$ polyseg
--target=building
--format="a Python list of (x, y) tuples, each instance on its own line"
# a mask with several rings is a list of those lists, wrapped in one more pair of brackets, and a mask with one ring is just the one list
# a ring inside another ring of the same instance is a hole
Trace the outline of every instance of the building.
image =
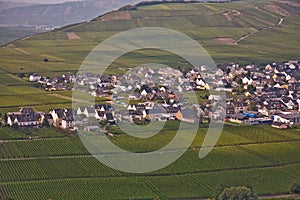
[(29, 81), (32, 82), (36, 82), (40, 81), (42, 77), (41, 76), (36, 74), (32, 74), (31, 76), (30, 74)]
[(40, 126), (40, 119), (41, 115), (40, 113), (36, 113), (32, 108), (23, 108), (18, 112), (7, 113), (7, 124), (11, 126), (12, 126), (15, 124), (22, 128), (39, 128)]
[(286, 114), (282, 113), (277, 115), (272, 116), (272, 117), (274, 120), (274, 122), (278, 122), (290, 125), (299, 124), (300, 124), (300, 112), (295, 112), (297, 113), (292, 113)]

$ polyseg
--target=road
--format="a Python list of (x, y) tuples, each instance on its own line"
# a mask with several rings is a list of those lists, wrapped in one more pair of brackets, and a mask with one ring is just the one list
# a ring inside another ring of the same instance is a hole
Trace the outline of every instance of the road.
[[(235, 45), (239, 45), (240, 42), (245, 39), (249, 37), (262, 31), (274, 28), (275, 26), (279, 26), (282, 25), (283, 21), (284, 23), (284, 17), (281, 17), (277, 23), (271, 26), (265, 27), (261, 29), (257, 30), (256, 30), (241, 37), (237, 40), (236, 39)], [(257, 6), (256, 9), (258, 9)]]

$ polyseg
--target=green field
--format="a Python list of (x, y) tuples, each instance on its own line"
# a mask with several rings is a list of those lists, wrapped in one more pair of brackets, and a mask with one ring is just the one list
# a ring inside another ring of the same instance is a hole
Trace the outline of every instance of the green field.
[[(243, 185), (252, 186), (259, 195), (277, 194), (288, 193), (292, 183), (300, 181), (299, 167), (300, 163), (299, 157), (300, 133), (298, 129), (282, 130), (274, 129), (268, 126), (241, 126), (237, 127), (226, 126), (218, 143), (214, 150), (204, 159), (198, 159), (198, 153), (207, 129), (201, 127), (192, 145), (183, 156), (174, 163), (167, 167), (158, 171), (144, 174), (132, 174), (116, 171), (104, 165), (91, 156), (86, 150), (78, 137), (62, 137), (63, 135), (52, 135), (49, 139), (25, 141), (8, 141), (0, 144), (0, 172), (1, 197), (7, 196), (16, 199), (80, 199), (84, 197), (90, 199), (96, 198), (107, 199), (150, 199), (158, 197), (162, 199), (171, 198), (214, 198), (221, 187)], [(135, 152), (147, 152), (165, 145), (175, 134), (174, 128), (177, 122), (169, 122), (167, 126), (157, 135), (150, 139), (139, 139), (124, 135), (115, 136), (110, 138), (114, 143), (123, 148)]]

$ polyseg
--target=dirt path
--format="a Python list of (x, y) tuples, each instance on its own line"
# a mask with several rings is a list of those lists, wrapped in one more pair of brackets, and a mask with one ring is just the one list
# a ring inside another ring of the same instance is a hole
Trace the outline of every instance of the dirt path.
[[(284, 23), (284, 17), (280, 17), (282, 18), (279, 18), (279, 20), (276, 24), (266, 27), (257, 30), (247, 34), (241, 37), (237, 40), (236, 39), (235, 45), (239, 45), (240, 42), (245, 39), (253, 35), (262, 31), (274, 28), (275, 26), (279, 26), (282, 25), (283, 21)], [(257, 6), (253, 7), (257, 10), (260, 10), (261, 11)]]
[(226, 45), (231, 45), (229, 46), (234, 45), (235, 45), (236, 41), (234, 39), (230, 38), (215, 38), (217, 39), (213, 39), (218, 42)]
[(275, 26), (279, 26), (283, 23), (284, 19), (283, 16), (275, 25), (262, 28), (262, 29), (254, 31), (245, 35), (241, 37), (237, 40), (236, 39), (235, 45), (239, 45), (239, 41), (240, 42), (245, 39), (249, 37), (262, 31), (274, 28)]
[(30, 53), (20, 48), (14, 48), (15, 50), (21, 53), (28, 55), (30, 55)]

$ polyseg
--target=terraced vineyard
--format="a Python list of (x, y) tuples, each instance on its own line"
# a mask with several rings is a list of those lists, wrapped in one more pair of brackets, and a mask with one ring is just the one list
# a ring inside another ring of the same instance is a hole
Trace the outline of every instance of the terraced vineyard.
[[(267, 126), (259, 126), (255, 127), (249, 126), (226, 126), (216, 148), (204, 159), (198, 159), (198, 153), (207, 129), (200, 128), (194, 143), (186, 153), (172, 165), (158, 171), (139, 175), (124, 173), (109, 168), (91, 156), (85, 149), (78, 137), (66, 137), (27, 141), (8, 141), (0, 144), (1, 167), (0, 174), (1, 196), (8, 196), (18, 199), (75, 199), (100, 197), (112, 199), (149, 198), (198, 198), (215, 197), (219, 187), (239, 185), (251, 185), (260, 194), (278, 194), (288, 192), (292, 182), (300, 182), (300, 174), (298, 170), (300, 163), (299, 155), (300, 151), (300, 133), (297, 129), (284, 131), (271, 128)], [(175, 134), (173, 130), (177, 122), (169, 122), (162, 132), (150, 139), (139, 139), (124, 135), (116, 136), (109, 139), (122, 148), (136, 152), (150, 151), (167, 143)], [(111, 187), (117, 188), (112, 192)]]

